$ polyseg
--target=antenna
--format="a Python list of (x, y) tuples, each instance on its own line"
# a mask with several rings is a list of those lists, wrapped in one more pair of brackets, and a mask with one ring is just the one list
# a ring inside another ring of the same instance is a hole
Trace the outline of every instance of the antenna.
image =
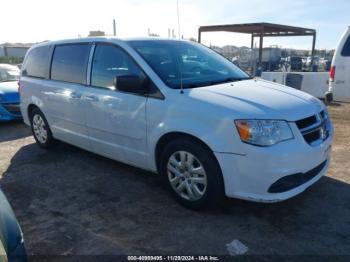
[(116, 36), (116, 21), (117, 20), (113, 19), (113, 35)]
[[(183, 88), (182, 70), (181, 66), (182, 64), (180, 52), (179, 52), (180, 58), (179, 56), (179, 61), (180, 77), (180, 93), (182, 94), (184, 93)], [(178, 28), (178, 35), (180, 41), (181, 38), (180, 27), (180, 23), (179, 6), (179, 0), (177, 0), (177, 12)], [(179, 50), (180, 51), (180, 47)], [(180, 45), (180, 42), (179, 43)]]
[(179, 7), (179, 0), (177, 0), (177, 13), (178, 27), (178, 36), (180, 40), (181, 38), (180, 39), (181, 36), (180, 26), (180, 22)]

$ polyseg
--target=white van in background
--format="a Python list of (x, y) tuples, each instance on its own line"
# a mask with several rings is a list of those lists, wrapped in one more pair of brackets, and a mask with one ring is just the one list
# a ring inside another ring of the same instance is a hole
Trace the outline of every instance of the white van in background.
[(346, 102), (350, 102), (350, 25), (343, 34), (337, 47), (335, 53), (333, 57), (332, 64), (330, 72), (329, 87), (329, 91), (326, 95), (326, 100), (331, 100), (333, 99), (337, 101)]

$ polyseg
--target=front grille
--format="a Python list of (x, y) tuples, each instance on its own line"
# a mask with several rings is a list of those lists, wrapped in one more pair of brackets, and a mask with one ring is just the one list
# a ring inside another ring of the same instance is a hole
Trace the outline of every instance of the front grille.
[(18, 103), (13, 103), (15, 104), (2, 104), (3, 107), (10, 113), (14, 115), (19, 115), (21, 114), (20, 107)]
[(297, 125), (299, 129), (302, 129), (315, 124), (317, 121), (317, 119), (315, 115), (313, 116), (312, 116), (296, 121), (296, 125)]
[(324, 141), (325, 140), (329, 137), (329, 132), (327, 114), (323, 111), (320, 112), (320, 113), (297, 121), (295, 122), (297, 126), (302, 134), (306, 142), (312, 146)]
[(327, 160), (326, 160), (319, 165), (305, 173), (298, 173), (286, 176), (281, 178), (275, 182), (269, 187), (268, 192), (271, 193), (279, 193), (287, 191), (297, 187), (309, 181), (320, 173), (326, 165), (327, 164)]
[(308, 142), (310, 144), (318, 140), (319, 138), (320, 140), (320, 130), (316, 130), (314, 131), (303, 135), (306, 142)]

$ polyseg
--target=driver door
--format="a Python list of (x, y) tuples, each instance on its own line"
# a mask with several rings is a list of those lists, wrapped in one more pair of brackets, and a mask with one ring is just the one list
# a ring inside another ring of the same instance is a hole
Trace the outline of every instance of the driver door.
[(142, 167), (146, 164), (146, 108), (147, 96), (145, 96), (134, 93), (121, 92), (115, 89), (115, 77), (122, 75), (139, 75), (144, 74), (138, 66), (126, 52), (117, 46), (109, 44), (102, 43), (95, 46), (94, 54), (91, 67), (91, 84), (86, 89), (83, 95), (83, 99), (87, 109), (87, 126), (92, 148), (95, 152), (120, 161)]

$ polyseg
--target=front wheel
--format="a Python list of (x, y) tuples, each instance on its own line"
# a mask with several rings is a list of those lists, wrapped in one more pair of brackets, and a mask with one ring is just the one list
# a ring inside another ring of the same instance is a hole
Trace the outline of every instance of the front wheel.
[(43, 148), (50, 148), (56, 144), (56, 140), (53, 137), (47, 121), (44, 115), (38, 108), (34, 108), (31, 113), (30, 116), (32, 133), (38, 145)]
[(166, 146), (163, 152), (160, 162), (160, 172), (164, 179), (169, 190), (170, 190), (177, 201), (186, 206), (193, 209), (204, 209), (212, 206), (216, 204), (222, 199), (224, 190), (221, 170), (212, 152), (206, 147), (200, 143), (189, 140), (177, 140), (173, 141)]

